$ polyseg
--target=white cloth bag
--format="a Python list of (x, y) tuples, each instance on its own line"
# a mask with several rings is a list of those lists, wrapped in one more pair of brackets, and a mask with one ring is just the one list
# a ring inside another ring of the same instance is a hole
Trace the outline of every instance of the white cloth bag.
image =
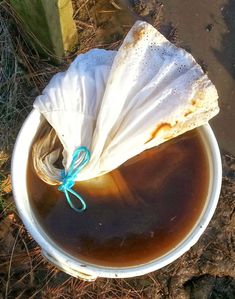
[[(64, 148), (63, 155), (63, 165), (67, 171), (71, 163), (74, 151), (81, 146), (85, 146), (90, 150), (91, 158), (88, 164), (77, 176), (76, 181), (87, 180), (98, 176), (116, 168), (127, 160), (145, 150), (158, 145), (187, 131), (204, 124), (219, 111), (217, 99), (217, 90), (190, 54), (172, 44), (152, 26), (146, 22), (138, 21), (129, 32), (118, 52), (95, 49), (77, 57), (66, 72), (55, 75), (43, 92), (35, 101), (34, 107), (39, 110), (55, 130)], [(60, 171), (52, 163), (57, 159), (49, 156), (54, 154), (48, 152), (48, 157), (42, 156), (41, 149), (45, 153), (45, 144), (42, 144), (36, 153), (37, 167), (42, 167), (39, 171), (41, 178), (50, 183), (60, 182)]]

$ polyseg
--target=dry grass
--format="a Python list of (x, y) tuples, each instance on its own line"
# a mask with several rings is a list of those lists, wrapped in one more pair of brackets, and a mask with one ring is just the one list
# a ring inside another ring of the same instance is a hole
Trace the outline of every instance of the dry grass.
[(24, 120), (32, 108), (32, 104), (35, 98), (41, 91), (47, 83), (49, 79), (55, 72), (59, 71), (59, 67), (51, 65), (46, 59), (40, 59), (38, 55), (30, 46), (24, 37), (21, 33), (21, 27), (19, 21), (14, 15), (6, 1), (0, 2), (0, 91), (0, 210), (5, 212), (12, 208), (11, 192), (6, 192), (6, 182), (9, 176), (10, 170), (10, 157), (17, 134)]
[(50, 65), (44, 61), (40, 61), (35, 52), (34, 54), (19, 32), (19, 27), (14, 26), (11, 17), (11, 13), (7, 5), (1, 4), (0, 13), (0, 42), (1, 46), (0, 61), (1, 66), (0, 73), (0, 147), (1, 145), (0, 151), (7, 152), (11, 152), (14, 141), (21, 124), (31, 109), (32, 107), (32, 103), (35, 97), (46, 83), (51, 74), (55, 73), (58, 69)]
[[(45, 86), (52, 75), (61, 69), (57, 66), (52, 65), (45, 59), (40, 59), (36, 52), (33, 51), (21, 33), (20, 25), (7, 3), (3, 0), (0, 4), (0, 114), (0, 222), (0, 298), (27, 298), (37, 292), (38, 285), (42, 288), (47, 282), (51, 271), (54, 271), (54, 267), (46, 264), (41, 255), (39, 254), (40, 250), (35, 243), (31, 239), (25, 230), (15, 212), (11, 191), (10, 180), (10, 158), (16, 136), (24, 120), (29, 112), (32, 108), (32, 104), (35, 98)], [(42, 274), (39, 282), (38, 274), (41, 270)]]

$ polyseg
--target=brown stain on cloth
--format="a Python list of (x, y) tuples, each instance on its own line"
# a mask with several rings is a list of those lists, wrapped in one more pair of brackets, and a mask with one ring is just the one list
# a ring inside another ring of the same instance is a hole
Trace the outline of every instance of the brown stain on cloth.
[(151, 136), (145, 143), (145, 144), (151, 141), (157, 137), (157, 135), (158, 135), (163, 132), (166, 131), (170, 130), (172, 128), (171, 124), (167, 123), (161, 123), (163, 124), (158, 125), (152, 133), (151, 132)]

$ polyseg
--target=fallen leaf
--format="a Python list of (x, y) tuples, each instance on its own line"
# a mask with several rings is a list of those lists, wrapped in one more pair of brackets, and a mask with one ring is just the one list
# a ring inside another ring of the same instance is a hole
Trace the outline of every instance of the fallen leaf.
[(0, 189), (2, 194), (6, 194), (11, 192), (12, 190), (11, 179), (11, 175), (8, 175), (6, 178), (1, 181)]
[(9, 158), (9, 155), (3, 151), (0, 151), (0, 166), (1, 166), (5, 163), (6, 163)]

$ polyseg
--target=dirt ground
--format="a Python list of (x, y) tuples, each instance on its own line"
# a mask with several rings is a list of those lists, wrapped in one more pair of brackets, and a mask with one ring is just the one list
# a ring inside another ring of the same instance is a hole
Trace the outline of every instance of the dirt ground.
[[(128, 1), (106, 0), (82, 0), (74, 2), (74, 15), (79, 35), (79, 48), (59, 65), (53, 66), (47, 58), (40, 58), (32, 50), (21, 34), (20, 26), (13, 21), (7, 5), (0, 5), (0, 44), (1, 50), (0, 73), (0, 180), (0, 298), (105, 298), (145, 298), (200, 299), (235, 298), (235, 146), (234, 140), (235, 112), (235, 102), (233, 98), (235, 93), (235, 44), (234, 40), (235, 26), (235, 2), (231, 0), (220, 0), (216, 1), (206, 0), (195, 1), (191, 0), (162, 0), (162, 5), (154, 0), (132, 0)], [(10, 175), (10, 157), (15, 138), (22, 122), (30, 110), (35, 96), (41, 92), (52, 75), (65, 67), (77, 53), (84, 52), (93, 47), (100, 47), (108, 49), (118, 48), (124, 36), (136, 19), (144, 19), (151, 23), (172, 41), (190, 51), (206, 70), (218, 89), (220, 100), (221, 113), (212, 123), (221, 147), (223, 166), (223, 182), (221, 195), (215, 215), (198, 243), (174, 263), (154, 273), (133, 279), (98, 279), (94, 282), (83, 282), (56, 269), (41, 256), (40, 249), (26, 232), (15, 210), (11, 192)]]

